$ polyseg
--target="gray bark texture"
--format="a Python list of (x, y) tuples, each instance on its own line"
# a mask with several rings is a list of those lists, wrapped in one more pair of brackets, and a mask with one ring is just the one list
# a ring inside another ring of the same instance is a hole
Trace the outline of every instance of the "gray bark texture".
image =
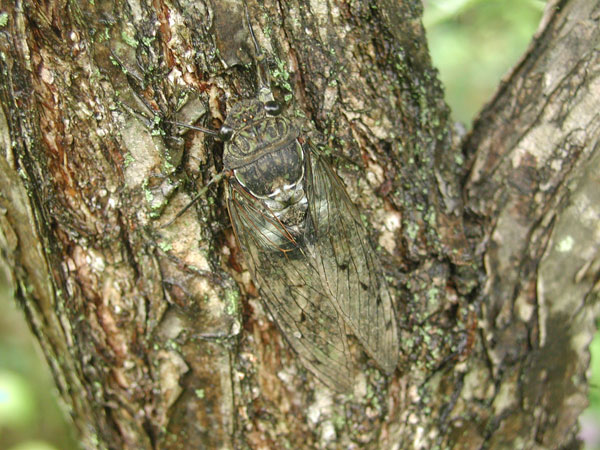
[(319, 143), (361, 213), (385, 270), (398, 314), (400, 362), (393, 376), (385, 377), (352, 340), (362, 368), (350, 394), (335, 394), (304, 368), (264, 308), (235, 239), (225, 205), (223, 184), (212, 184), (197, 203), (168, 227), (162, 227), (222, 169), (223, 144), (212, 136), (176, 126), (172, 121), (218, 129), (234, 102), (257, 94), (256, 57), (241, 0), (0, 0), (0, 245), (15, 295), (43, 349), (67, 409), (86, 449), (251, 449), (306, 448), (430, 449), (577, 448), (578, 417), (587, 404), (588, 346), (594, 332), (600, 270), (600, 64), (599, 0), (552, 1), (528, 52), (505, 80), (465, 137), (456, 133), (429, 55), (421, 20), (422, 7), (417, 0), (323, 1), (247, 1), (250, 20), (265, 58), (275, 96), (302, 119), (306, 138)]

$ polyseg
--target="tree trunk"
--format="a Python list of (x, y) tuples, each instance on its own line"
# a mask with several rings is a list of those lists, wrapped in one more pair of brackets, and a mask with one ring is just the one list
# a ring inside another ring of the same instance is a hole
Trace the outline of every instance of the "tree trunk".
[(337, 394), (305, 369), (263, 307), (259, 291), (250, 278), (229, 222), (222, 185), (213, 184), (183, 216), (163, 228), (222, 168), (223, 143), (209, 135), (180, 128), (174, 121), (217, 129), (237, 100), (257, 96), (256, 55), (241, 0), (126, 1), (3, 0), (0, 17), (0, 135), (1, 249), (10, 268), (15, 295), (43, 349), (85, 448), (135, 449), (220, 448), (558, 448), (576, 446), (577, 419), (587, 402), (588, 345), (593, 334), (600, 268), (599, 75), (598, 57), (600, 1), (566, 0), (552, 2), (529, 52), (504, 82), (465, 139), (456, 136), (427, 49), (418, 1), (320, 2), (248, 2), (249, 19), (266, 60), (275, 95), (301, 123), (304, 135), (326, 152), (369, 228), (392, 290), (401, 337), (400, 362), (393, 376), (385, 377), (365, 355), (353, 394)]

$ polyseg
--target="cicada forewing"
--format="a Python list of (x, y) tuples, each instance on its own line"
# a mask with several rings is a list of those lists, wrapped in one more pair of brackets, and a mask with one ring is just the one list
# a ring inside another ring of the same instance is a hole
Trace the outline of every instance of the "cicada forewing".
[(361, 221), (357, 208), (351, 201), (341, 181), (315, 149), (311, 148), (312, 162), (309, 166), (307, 189), (310, 213), (315, 229), (315, 258), (320, 280), (324, 291), (334, 304), (341, 318), (361, 343), (366, 351), (386, 373), (392, 373), (396, 366), (399, 356), (398, 332), (395, 317), (395, 311), (381, 265), (369, 241), (367, 232)]
[(235, 232), (252, 275), (259, 285), (266, 307), (292, 347), (298, 354), (304, 365), (326, 384), (339, 391), (348, 391), (352, 387), (356, 364), (349, 350), (347, 333), (355, 335), (368, 353), (386, 373), (393, 371), (398, 361), (398, 338), (392, 303), (382, 272), (357, 211), (337, 176), (312, 146), (303, 144), (305, 172), (304, 193), (308, 206), (300, 223), (291, 228), (274, 215), (262, 200), (255, 197), (234, 179), (230, 181), (228, 206)]
[(339, 391), (350, 390), (354, 365), (349, 352), (345, 329), (336, 309), (322, 287), (314, 258), (306, 246), (302, 236), (292, 236), (278, 219), (264, 208), (264, 204), (237, 185), (231, 184), (228, 205), (235, 232), (249, 269), (260, 288), (264, 303), (276, 324), (301, 359), (304, 365), (326, 384)]

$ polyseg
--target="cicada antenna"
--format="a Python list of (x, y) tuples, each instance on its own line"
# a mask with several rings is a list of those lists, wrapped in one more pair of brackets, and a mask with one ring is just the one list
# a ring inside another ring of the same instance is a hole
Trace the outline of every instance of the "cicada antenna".
[[(211, 179), (192, 199), (188, 204), (184, 207), (170, 220), (164, 224), (160, 227), (161, 229), (167, 227), (173, 223), (182, 215), (200, 198), (205, 194), (210, 186), (218, 182), (225, 176), (225, 172), (222, 172)], [(165, 121), (167, 122), (181, 127), (190, 129), (198, 131), (217, 137), (222, 137), (220, 132), (215, 130), (188, 124), (176, 121)]]
[(166, 122), (185, 128), (186, 128), (198, 131), (214, 136), (219, 137), (220, 135), (219, 131), (206, 128), (188, 124), (182, 123), (183, 122), (173, 121), (167, 120)]
[(275, 100), (274, 99), (271, 88), (269, 73), (266, 66), (266, 59), (257, 41), (250, 18), (247, 2), (243, 1), (245, 11), (246, 19), (248, 25), (249, 31), (254, 47), (255, 58), (257, 67), (258, 83), (259, 83), (258, 96), (263, 102)]
[(249, 11), (246, 1), (244, 1), (244, 6), (246, 18), (248, 25), (251, 38), (254, 46), (255, 54), (256, 58), (258, 59), (263, 57), (263, 54), (261, 49), (256, 39), (250, 18)]

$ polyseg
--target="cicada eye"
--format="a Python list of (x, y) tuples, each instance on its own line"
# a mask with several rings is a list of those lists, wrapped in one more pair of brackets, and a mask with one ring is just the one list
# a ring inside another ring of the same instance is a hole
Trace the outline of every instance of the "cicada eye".
[(227, 126), (222, 126), (219, 131), (219, 136), (222, 141), (227, 141), (231, 138), (233, 133), (233, 129)]
[(282, 111), (282, 107), (280, 103), (274, 100), (269, 100), (271, 101), (267, 101), (264, 105), (264, 108), (267, 114), (271, 116), (275, 116), (279, 115)]

